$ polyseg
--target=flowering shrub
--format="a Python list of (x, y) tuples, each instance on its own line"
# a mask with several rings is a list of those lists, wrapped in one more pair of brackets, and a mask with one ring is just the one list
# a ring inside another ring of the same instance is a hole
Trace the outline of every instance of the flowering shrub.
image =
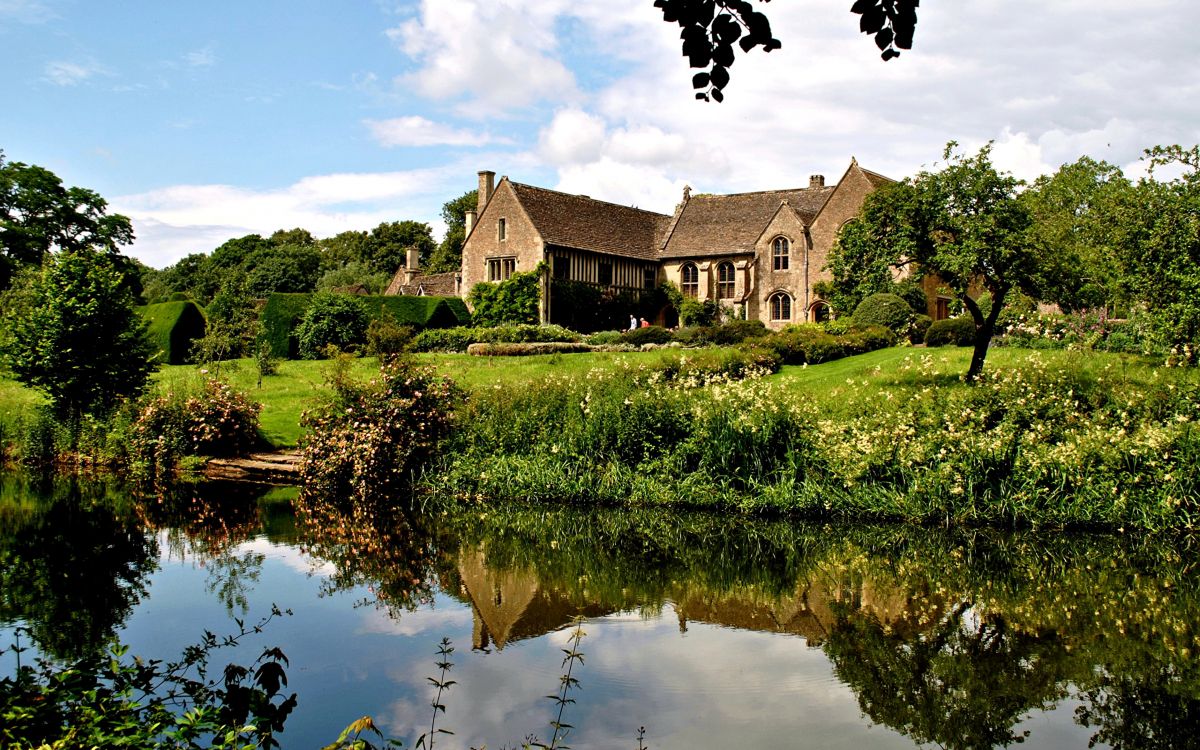
[(136, 470), (156, 475), (172, 469), (180, 457), (189, 455), (220, 456), (238, 455), (251, 449), (257, 440), (258, 416), (261, 406), (219, 379), (210, 378), (197, 388), (181, 387), (168, 393), (145, 399), (129, 431), (129, 454)]
[(449, 380), (435, 376), (432, 369), (418, 367), (407, 359), (399, 358), (383, 364), (378, 377), (366, 383), (342, 380), (334, 384), (335, 392), (331, 402), (301, 417), (307, 432), (301, 443), (303, 455), (299, 470), (307, 491), (341, 502), (372, 501), (408, 484), (414, 472), (418, 472), (450, 430), (457, 390)]

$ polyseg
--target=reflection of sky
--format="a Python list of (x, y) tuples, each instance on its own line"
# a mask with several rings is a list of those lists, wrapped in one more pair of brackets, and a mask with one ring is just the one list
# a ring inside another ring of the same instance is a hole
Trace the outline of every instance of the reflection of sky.
[[(491, 653), (471, 652), (473, 617), (468, 606), (440, 594), (432, 606), (394, 616), (370, 605), (355, 606), (369, 595), (365, 588), (319, 597), (321, 563), (293, 549), (259, 539), (236, 548), (238, 553), (254, 550), (265, 555), (260, 580), (249, 594), (248, 623), (266, 613), (272, 603), (295, 614), (270, 624), (263, 634), (250, 637), (234, 656), (243, 664), (252, 661), (265, 646), (279, 645), (290, 659), (288, 690), (299, 693), (299, 705), (282, 740), (285, 748), (318, 747), (333, 740), (345, 725), (363, 715), (372, 715), (383, 729), (410, 744), (429, 726), (431, 692), (426, 677), (435, 676), (436, 646), (444, 635), (456, 644), (450, 678), (458, 682), (444, 698), (448, 711), (438, 724), (456, 734), (439, 738), (438, 747), (517, 746), (532, 732), (547, 740), (555, 706), (544, 696), (556, 690), (569, 629), (508, 645)], [(622, 613), (585, 623), (584, 666), (575, 673), (583, 685), (563, 719), (576, 727), (567, 743), (577, 748), (636, 747), (636, 729), (644, 725), (652, 749), (758, 747), (869, 748), (912, 747), (910, 740), (863, 717), (853, 692), (838, 681), (822, 651), (796, 636), (736, 630), (691, 621), (683, 634), (672, 606), (657, 616)], [(148, 596), (133, 614), (123, 637), (135, 653), (158, 658), (172, 658), (207, 629), (221, 635), (235, 628), (222, 607), (205, 589), (205, 571), (191, 558), (173, 559), (152, 576)], [(1024, 726), (1034, 731), (1024, 747), (1086, 747), (1088, 733), (1072, 722), (1073, 703), (1030, 719)]]

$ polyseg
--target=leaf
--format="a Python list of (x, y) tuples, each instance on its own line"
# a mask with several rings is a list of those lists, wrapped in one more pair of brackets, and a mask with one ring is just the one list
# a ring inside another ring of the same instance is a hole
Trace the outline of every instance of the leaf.
[(705, 72), (701, 72), (694, 75), (692, 79), (693, 88), (704, 88), (708, 87), (710, 79), (709, 73)]

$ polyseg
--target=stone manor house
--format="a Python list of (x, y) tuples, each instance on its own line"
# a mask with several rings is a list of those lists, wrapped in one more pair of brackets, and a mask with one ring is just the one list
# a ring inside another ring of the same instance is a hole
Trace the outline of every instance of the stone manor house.
[[(583, 282), (620, 293), (653, 290), (664, 280), (675, 283), (685, 295), (701, 300), (715, 300), (748, 319), (758, 319), (774, 329), (790, 323), (825, 320), (833, 311), (813, 290), (813, 284), (831, 278), (823, 266), (840, 228), (856, 216), (867, 194), (892, 180), (863, 168), (853, 159), (839, 182), (828, 186), (822, 174), (810, 177), (808, 187), (726, 195), (692, 194), (688, 187), (672, 216), (509, 181), (489, 171), (479, 172), (478, 209), (467, 213), (461, 271), (453, 292), (463, 296), (479, 282), (498, 282), (546, 262), (542, 285), (541, 321), (552, 321), (555, 301), (550, 293), (552, 279)], [(406, 286), (416, 288), (422, 279), (411, 271)]]

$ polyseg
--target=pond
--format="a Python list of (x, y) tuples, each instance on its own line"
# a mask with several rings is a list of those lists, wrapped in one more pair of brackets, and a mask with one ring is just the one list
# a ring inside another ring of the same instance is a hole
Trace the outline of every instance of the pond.
[[(268, 644), (287, 653), (289, 686), (300, 702), (281, 739), (284, 748), (319, 748), (362, 714), (408, 744), (429, 727), (437, 645), (445, 637), (453, 642), (451, 680), (437, 747), (519, 746), (530, 734), (549, 739), (564, 655), (581, 616), (583, 664), (573, 668), (581, 686), (564, 712), (572, 748), (636, 748), (639, 726), (650, 748), (811, 747), (817, 748), (988, 747), (1195, 747), (1200, 719), (1200, 576), (1189, 540), (1147, 540), (1108, 535), (805, 525), (678, 513), (555, 507), (480, 507), (456, 511), (371, 511), (296, 499), (294, 491), (239, 485), (200, 486), (141, 502), (113, 484), (0, 476), (0, 643), (12, 643), (15, 626), (27, 626), (40, 652), (65, 659), (107, 647), (116, 637), (144, 657), (175, 658), (206, 629), (219, 634), (235, 631), (234, 617), (256, 622), (275, 605), (292, 611), (243, 644), (234, 658), (248, 663)], [(13, 654), (0, 656), (0, 673), (12, 673)]]

